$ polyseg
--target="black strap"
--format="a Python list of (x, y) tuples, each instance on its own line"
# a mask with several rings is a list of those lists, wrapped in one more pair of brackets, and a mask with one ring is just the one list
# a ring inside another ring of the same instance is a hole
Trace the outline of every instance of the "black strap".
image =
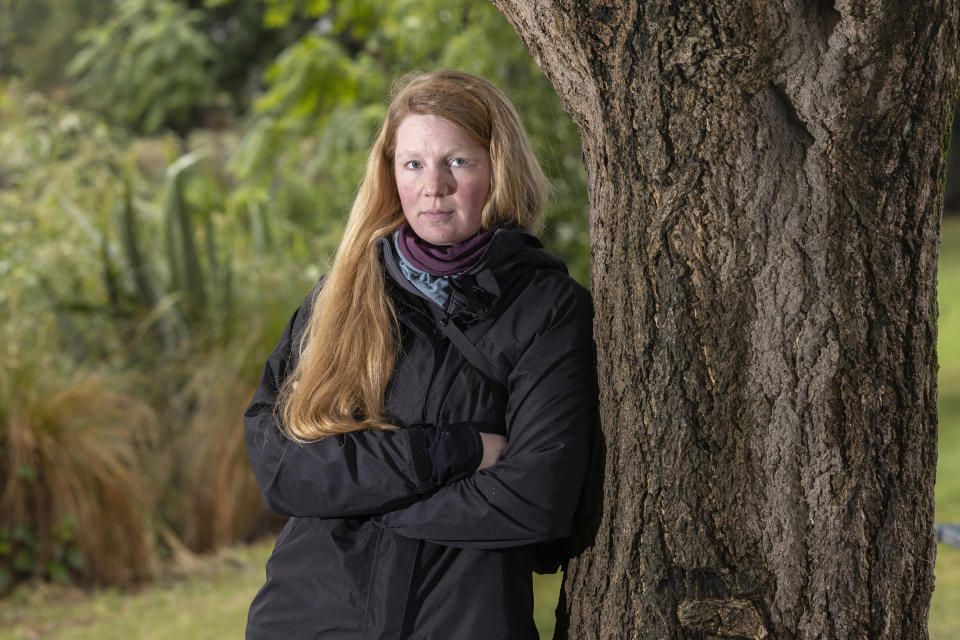
[(449, 316), (445, 316), (438, 306), (428, 303), (437, 325), (468, 362), (505, 394), (506, 390), (505, 380), (507, 376), (507, 372), (500, 373), (495, 370), (494, 366), (460, 330)]

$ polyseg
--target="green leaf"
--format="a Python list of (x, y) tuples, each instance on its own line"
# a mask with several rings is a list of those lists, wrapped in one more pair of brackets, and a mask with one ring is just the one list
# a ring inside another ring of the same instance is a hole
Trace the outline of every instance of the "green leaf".
[(83, 553), (75, 548), (71, 547), (66, 550), (64, 558), (67, 565), (68, 566), (76, 571), (81, 572), (85, 566), (85, 559)]
[(34, 565), (32, 555), (27, 551), (21, 549), (14, 557), (11, 563), (11, 566), (14, 571), (21, 574), (28, 573), (32, 573), (34, 569)]
[(61, 563), (57, 561), (51, 561), (47, 563), (46, 570), (46, 574), (55, 582), (61, 584), (69, 584), (71, 581), (68, 569)]
[(37, 481), (38, 476), (37, 470), (32, 467), (24, 465), (22, 465), (16, 468), (15, 474), (17, 478), (31, 482)]
[(36, 543), (36, 539), (31, 527), (26, 524), (20, 524), (15, 527), (13, 531), (12, 537), (14, 541), (25, 545), (32, 548)]
[(52, 527), (51, 533), (55, 539), (64, 542), (71, 542), (76, 540), (78, 532), (78, 522), (75, 516), (71, 515), (67, 515), (59, 519)]

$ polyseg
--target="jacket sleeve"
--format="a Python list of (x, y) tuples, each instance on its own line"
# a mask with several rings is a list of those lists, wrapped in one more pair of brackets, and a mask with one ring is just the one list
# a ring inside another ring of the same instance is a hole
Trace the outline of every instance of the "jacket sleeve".
[(427, 540), (454, 547), (496, 549), (546, 541), (568, 535), (586, 471), (591, 433), (595, 422), (596, 396), (595, 350), (592, 335), (592, 307), (588, 292), (578, 287), (571, 299), (559, 301), (559, 312), (535, 338), (516, 363), (507, 380), (508, 398), (506, 416), (510, 443), (496, 465), (438, 489), (435, 493), (409, 506), (378, 516), (374, 522), (405, 537)]
[[(265, 363), (259, 385), (244, 415), (248, 455), (267, 508), (276, 513), (295, 516), (343, 517), (366, 516), (405, 506), (425, 495), (445, 479), (454, 480), (467, 474), (479, 465), (481, 450), (457, 455), (454, 462), (449, 454), (439, 461), (441, 478), (431, 457), (438, 449), (434, 444), (442, 442), (449, 448), (451, 438), (480, 440), (474, 429), (449, 430), (442, 438), (436, 438), (436, 428), (419, 426), (380, 431), (358, 431), (303, 444), (291, 440), (281, 433), (274, 414), (278, 391), (291, 365), (291, 347), (295, 336), (301, 335), (312, 306), (312, 294), (290, 319), (278, 343)], [(451, 463), (459, 464), (461, 468), (449, 469)]]

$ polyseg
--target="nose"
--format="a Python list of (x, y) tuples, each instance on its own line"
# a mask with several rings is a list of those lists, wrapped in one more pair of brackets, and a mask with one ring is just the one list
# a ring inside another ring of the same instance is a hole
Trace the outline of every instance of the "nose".
[(451, 172), (443, 166), (436, 166), (429, 169), (425, 178), (424, 192), (427, 197), (441, 197), (451, 195), (456, 189), (456, 182)]

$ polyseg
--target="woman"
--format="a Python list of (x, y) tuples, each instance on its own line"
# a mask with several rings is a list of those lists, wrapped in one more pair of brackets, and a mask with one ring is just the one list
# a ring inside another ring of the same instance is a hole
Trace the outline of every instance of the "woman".
[(591, 298), (528, 230), (536, 227), (546, 184), (512, 104), (496, 87), (481, 78), (454, 71), (439, 71), (410, 78), (395, 94), (373, 148), (332, 269), (295, 312), (264, 368), (261, 383), (245, 415), (247, 444), (252, 466), (269, 510), (292, 516), (280, 535), (267, 565), (267, 579), (250, 606), (246, 638), (359, 638), (474, 639), (538, 638), (532, 615), (532, 571), (538, 544), (567, 536), (585, 472), (595, 404)]

